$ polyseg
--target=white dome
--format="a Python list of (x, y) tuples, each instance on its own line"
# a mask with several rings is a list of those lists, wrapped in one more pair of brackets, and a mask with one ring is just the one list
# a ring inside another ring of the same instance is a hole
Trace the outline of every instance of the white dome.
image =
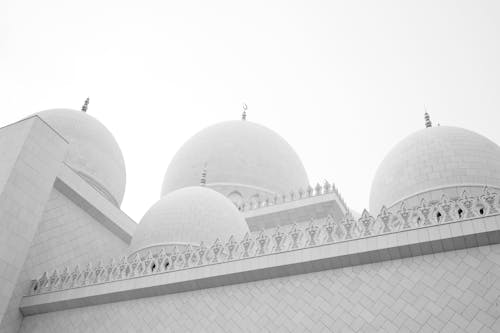
[(67, 109), (52, 109), (44, 111), (38, 113), (38, 115), (64, 137), (70, 144), (68, 153), (66, 159), (66, 163), (70, 166), (84, 178), (88, 182), (114, 204), (119, 206), (123, 199), (126, 182), (126, 172), (125, 165), (122, 153), (118, 144), (110, 131), (96, 119), (84, 112)]
[(379, 166), (372, 184), (370, 199), (370, 210), (373, 214), (377, 214), (383, 205), (390, 208), (402, 201), (411, 198), (424, 197), (428, 200), (439, 200), (445, 189), (456, 190), (456, 196), (465, 188), (480, 189), (486, 185), (500, 188), (500, 147), (489, 139), (471, 131), (454, 127), (437, 126), (423, 129), (412, 134), (396, 145)]
[(181, 147), (172, 160), (165, 175), (162, 190), (162, 195), (183, 187), (196, 185), (200, 184), (200, 176), (205, 164), (207, 165), (207, 184), (217, 190), (226, 195), (235, 189), (250, 189), (249, 195), (261, 192), (269, 194), (274, 193), (288, 193), (292, 190), (306, 187), (309, 183), (306, 172), (298, 156), (291, 146), (279, 135), (266, 127), (247, 121), (238, 120), (219, 123), (202, 130), (192, 137)]
[(202, 241), (211, 242), (218, 238), (224, 242), (232, 235), (241, 238), (249, 230), (246, 222), (242, 215), (232, 203), (232, 202), (221, 194), (208, 188), (199, 186), (193, 186), (174, 191), (163, 197), (151, 207), (141, 220), (132, 239), (131, 249), (134, 252), (144, 248), (162, 244), (177, 243), (183, 243), (198, 244)]

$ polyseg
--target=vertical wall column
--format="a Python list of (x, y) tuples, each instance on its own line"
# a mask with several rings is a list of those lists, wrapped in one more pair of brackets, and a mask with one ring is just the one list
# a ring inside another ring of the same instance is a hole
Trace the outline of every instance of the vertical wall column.
[(0, 129), (0, 323), (3, 318), (21, 270), (25, 261), (33, 238), (36, 232), (42, 213), (67, 150), (68, 142), (37, 116), (34, 116)]

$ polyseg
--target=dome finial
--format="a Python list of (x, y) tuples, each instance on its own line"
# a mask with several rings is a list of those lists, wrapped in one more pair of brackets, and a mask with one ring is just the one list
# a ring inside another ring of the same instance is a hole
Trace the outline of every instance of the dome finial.
[(201, 174), (200, 185), (201, 186), (205, 186), (206, 184), (207, 168), (207, 164), (205, 161), (204, 167)]
[(89, 97), (85, 100), (84, 104), (81, 109), (82, 112), (87, 112), (88, 107), (89, 103)]
[(426, 107), (425, 109), (424, 107), (425, 111), (424, 115), (425, 123), (426, 128), (432, 127), (432, 123), (430, 119), (430, 117), (428, 113)]
[(243, 107), (242, 120), (245, 121), (246, 119), (246, 115), (247, 117), (246, 111), (248, 108), (248, 107), (246, 103), (243, 103)]

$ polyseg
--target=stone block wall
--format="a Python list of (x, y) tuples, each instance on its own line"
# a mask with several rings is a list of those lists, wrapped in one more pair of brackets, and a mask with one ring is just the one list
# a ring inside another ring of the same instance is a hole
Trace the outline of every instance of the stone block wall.
[(36, 235), (32, 244), (26, 265), (30, 270), (31, 277), (40, 275), (47, 267), (60, 270), (66, 266), (85, 265), (89, 262), (95, 262), (124, 254), (129, 244), (119, 238), (56, 189), (53, 189), (45, 210)]
[(181, 293), (80, 308), (25, 317), (20, 332), (239, 332), (243, 331), (262, 332), (380, 332), (500, 332), (500, 246), (498, 244), (357, 266), (245, 283)]
[(45, 209), (36, 234), (34, 238), (22, 272), (15, 288), (15, 295), (12, 299), (0, 330), (5, 329), (6, 332), (17, 332), (22, 320), (22, 316), (18, 308), (21, 298), (28, 292), (32, 277), (40, 275), (48, 267), (55, 269), (61, 269), (66, 266), (85, 265), (89, 262), (95, 262), (111, 257), (115, 257), (125, 252), (128, 244), (116, 236), (56, 189), (53, 189)]
[(0, 129), (0, 225), (1, 229), (0, 240), (0, 332), (17, 332), (22, 322), (22, 316), (19, 310), (20, 299), (28, 292), (32, 278), (48, 267), (55, 269), (69, 265), (84, 264), (89, 262), (116, 256), (124, 252), (128, 244), (107, 229), (64, 195), (54, 188), (54, 182), (60, 170), (67, 148), (67, 141), (36, 116)]
[(68, 143), (38, 117), (32, 117), (0, 129), (0, 276), (0, 330), (4, 330), (4, 321), (9, 303), (15, 296), (14, 290), (25, 261), (45, 205), (49, 196), (60, 165), (65, 155)]

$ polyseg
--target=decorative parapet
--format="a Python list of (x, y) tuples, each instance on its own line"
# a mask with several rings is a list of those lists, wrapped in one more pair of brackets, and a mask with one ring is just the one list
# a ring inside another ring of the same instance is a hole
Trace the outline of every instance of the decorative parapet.
[(310, 184), (306, 189), (301, 188), (295, 191), (291, 191), (290, 193), (278, 195), (278, 194), (271, 198), (268, 197), (264, 199), (255, 201), (254, 200), (243, 203), (240, 207), (240, 211), (246, 211), (253, 210), (265, 207), (272, 206), (285, 203), (328, 194), (335, 194), (338, 198), (341, 204), (345, 207), (347, 206), (344, 200), (336, 187), (333, 183), (331, 184), (326, 180), (322, 186), (318, 182), (314, 188)]
[(364, 210), (360, 218), (355, 221), (349, 212), (341, 221), (335, 221), (330, 217), (320, 222), (313, 220), (307, 225), (300, 227), (296, 224), (289, 227), (279, 227), (267, 232), (263, 230), (257, 235), (253, 236), (248, 233), (240, 241), (231, 236), (226, 242), (217, 239), (208, 247), (202, 243), (196, 248), (190, 246), (180, 252), (176, 246), (170, 253), (164, 248), (155, 253), (149, 252), (143, 258), (137, 254), (131, 258), (123, 257), (106, 265), (100, 262), (94, 267), (90, 263), (82, 270), (77, 266), (72, 269), (66, 268), (61, 272), (43, 273), (41, 277), (32, 281), (30, 295), (34, 295), (128, 279), (147, 275), (162, 274), (185, 269), (216, 264), (303, 249), (404, 231), (479, 218), (500, 214), (500, 204), (498, 195), (485, 187), (482, 195), (471, 197), (465, 190), (460, 198), (451, 200), (445, 195), (436, 204), (428, 204), (424, 199), (419, 206), (409, 209), (403, 202), (398, 212), (393, 214), (383, 207), (376, 218)]

